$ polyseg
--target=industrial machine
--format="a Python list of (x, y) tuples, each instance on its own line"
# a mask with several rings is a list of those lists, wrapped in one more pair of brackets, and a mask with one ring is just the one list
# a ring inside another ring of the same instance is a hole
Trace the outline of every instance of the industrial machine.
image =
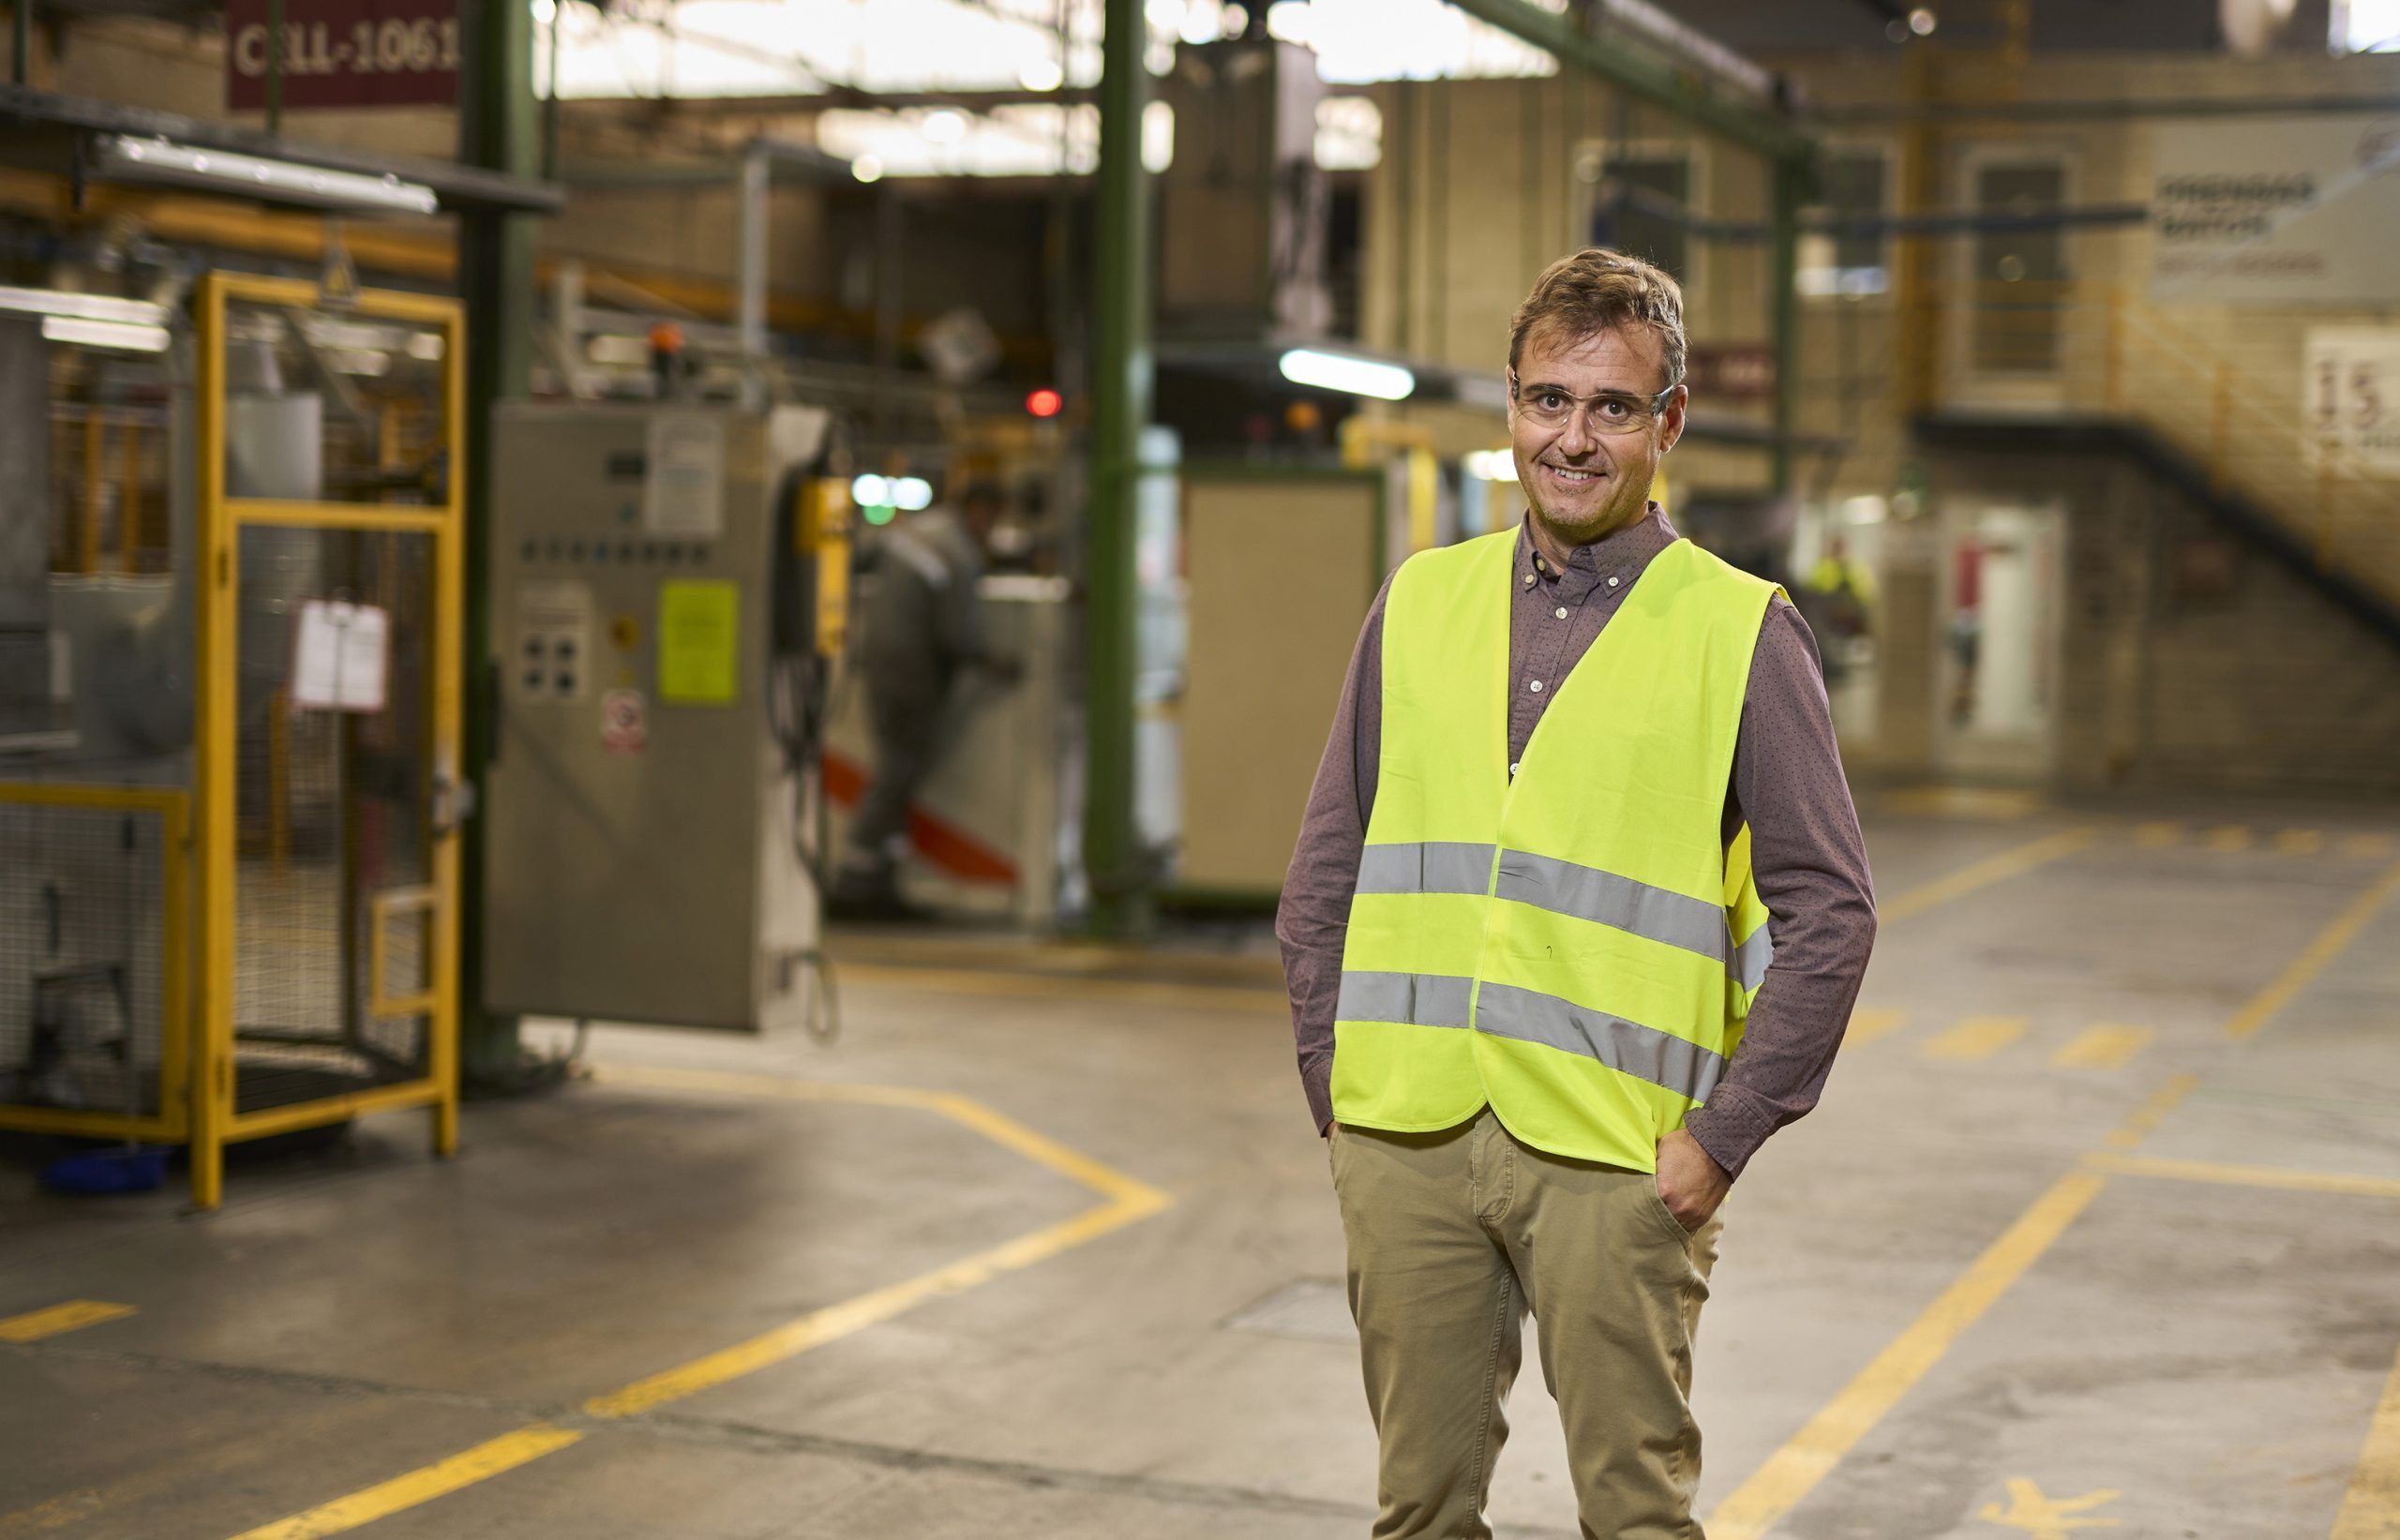
[(487, 786), (486, 999), (497, 1011), (758, 1031), (785, 1022), (828, 1024), (818, 938), (821, 836), (817, 770), (828, 658), (839, 652), (848, 575), (847, 499), (839, 483), (820, 474), (832, 434), (829, 414), (812, 408), (592, 403), (513, 405), (496, 423), (496, 510), (491, 538), (494, 751)]
[(437, 1151), (457, 1143), (455, 994), (460, 570), (463, 324), (454, 301), (360, 291), (329, 307), (313, 282), (209, 273), (182, 305), (74, 291), (0, 290), (0, 434), (13, 468), (0, 545), (0, 1128), (189, 1146), (195, 1204), (219, 1201), (223, 1145), (407, 1107), (428, 1110)]

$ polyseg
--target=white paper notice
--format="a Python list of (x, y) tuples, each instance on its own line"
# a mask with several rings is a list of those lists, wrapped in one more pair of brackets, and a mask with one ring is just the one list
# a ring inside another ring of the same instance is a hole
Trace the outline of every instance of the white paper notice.
[(290, 695), (294, 707), (371, 713), (384, 710), (389, 626), (387, 612), (379, 607), (338, 601), (306, 601), (299, 615)]
[(712, 415), (666, 413), (652, 417), (648, 422), (643, 527), (652, 535), (714, 538), (721, 533), (725, 454), (725, 419)]

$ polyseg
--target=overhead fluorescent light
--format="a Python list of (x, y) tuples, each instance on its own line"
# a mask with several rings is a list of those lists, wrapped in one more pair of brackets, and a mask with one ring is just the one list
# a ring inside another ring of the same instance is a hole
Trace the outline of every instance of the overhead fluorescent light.
[(165, 327), (52, 315), (42, 320), (41, 332), (46, 340), (132, 351), (159, 352), (170, 345), (171, 336)]
[(930, 484), (922, 477), (900, 477), (890, 483), (890, 495), (893, 505), (904, 511), (921, 511), (929, 507), (932, 501), (932, 489)]
[(390, 175), (375, 176), (178, 143), (163, 139), (108, 134), (94, 138), (92, 173), (100, 179), (199, 188), (222, 194), (243, 193), (268, 201), (335, 210), (434, 213), (439, 203), (432, 187)]
[(166, 307), (151, 302), (69, 292), (0, 287), (0, 311), (68, 318), (148, 327), (162, 327), (168, 319)]
[(1295, 349), (1285, 351), (1278, 361), (1281, 374), (1296, 383), (1388, 400), (1402, 400), (1413, 393), (1416, 381), (1413, 373), (1405, 367), (1358, 357), (1310, 349)]

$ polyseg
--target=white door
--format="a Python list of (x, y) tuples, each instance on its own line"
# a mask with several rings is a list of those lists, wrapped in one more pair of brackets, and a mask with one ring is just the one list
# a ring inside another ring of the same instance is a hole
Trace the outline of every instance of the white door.
[(1945, 509), (1942, 521), (1943, 575), (1935, 710), (1937, 763), (1947, 772), (2007, 779), (2038, 779), (2048, 774), (2054, 757), (2063, 585), (2063, 513), (2056, 506), (1967, 504)]

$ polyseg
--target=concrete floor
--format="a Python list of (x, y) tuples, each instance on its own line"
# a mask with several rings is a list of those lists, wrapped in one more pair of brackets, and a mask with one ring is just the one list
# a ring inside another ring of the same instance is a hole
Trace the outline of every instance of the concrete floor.
[[(618, 1028), (592, 1034), (593, 1079), (550, 1099), (470, 1108), (461, 1159), (428, 1160), (419, 1116), (371, 1118), (331, 1151), (234, 1168), (220, 1215), (179, 1219), (177, 1194), (94, 1202), (41, 1197), (22, 1168), (0, 1169), (0, 1319), (82, 1298), (132, 1307), (118, 1318), (0, 1348), (0, 1535), (133, 1540), (322, 1535), (524, 1537), (1298, 1540), (1365, 1533), (1373, 1451), (1337, 1286), (1342, 1256), (1320, 1145), (1307, 1127), (1268, 958), (1120, 960), (859, 939), (846, 947), (847, 1032), (834, 1046)], [(1736, 1190), (1696, 1373), (1713, 1540), (1922, 1540), (2084, 1533), (2237, 1540), (2400, 1535), (2400, 1402), (2377, 1414), (2400, 1350), (2400, 820), (2366, 813), (2211, 807), (2054, 810), (2006, 798), (1917, 796), (1868, 809), (1885, 929), (1852, 1039), (1820, 1113), (1775, 1139)], [(1575, 1535), (1565, 1449), (1530, 1358), (1493, 1500), (1504, 1535)], [(650, 1410), (616, 1416), (589, 1399), (698, 1360)], [(845, 1099), (811, 1085), (954, 1094)]]

